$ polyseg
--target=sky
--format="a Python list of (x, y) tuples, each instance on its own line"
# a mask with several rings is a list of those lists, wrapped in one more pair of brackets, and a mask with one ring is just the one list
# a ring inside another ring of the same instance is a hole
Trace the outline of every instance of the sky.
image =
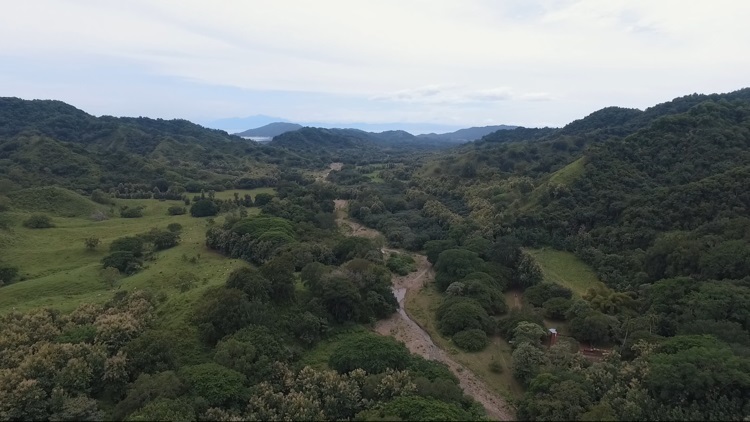
[(261, 115), (303, 123), (408, 127), (413, 133), (438, 128), (507, 124), (531, 127), (560, 126), (607, 106), (643, 108), (691, 93), (727, 92), (749, 86), (750, 0), (685, 1), (681, 0), (315, 0), (201, 0), (26, 0), (7, 2), (0, 17), (0, 96), (62, 100), (95, 115), (182, 118), (209, 125), (227, 118)]

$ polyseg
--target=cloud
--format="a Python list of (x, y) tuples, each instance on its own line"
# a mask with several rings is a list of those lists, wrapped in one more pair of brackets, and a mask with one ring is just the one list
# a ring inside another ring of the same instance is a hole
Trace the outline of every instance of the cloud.
[[(220, 111), (229, 115), (272, 114), (289, 118), (306, 114), (319, 115), (324, 104), (337, 113), (379, 121), (403, 114), (413, 119), (506, 119), (566, 123), (566, 119), (575, 118), (607, 105), (645, 107), (686, 93), (727, 91), (746, 86), (750, 63), (735, 47), (750, 44), (750, 2), (719, 0), (709, 3), (672, 0), (548, 0), (463, 0), (380, 0), (375, 2), (280, 0), (271, 2), (174, 0), (131, 0), (127, 2), (28, 0), (8, 3), (0, 17), (0, 91), (22, 96), (64, 97), (96, 113), (103, 101), (96, 92), (125, 93), (106, 112), (154, 108), (153, 114), (173, 115), (177, 109), (192, 116)], [(7, 66), (13, 61), (26, 64), (25, 72), (16, 72)], [(62, 79), (59, 67), (78, 69)], [(182, 92), (161, 90), (157, 80)], [(327, 98), (322, 105), (311, 98)]]

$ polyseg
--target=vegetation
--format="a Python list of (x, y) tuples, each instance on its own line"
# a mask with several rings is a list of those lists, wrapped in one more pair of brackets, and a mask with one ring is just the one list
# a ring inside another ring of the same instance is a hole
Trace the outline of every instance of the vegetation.
[[(744, 185), (750, 176), (750, 89), (722, 95), (690, 95), (643, 111), (609, 107), (561, 128), (519, 128), (495, 132), (476, 142), (441, 151), (402, 134), (304, 128), (259, 145), (182, 121), (95, 117), (60, 102), (0, 99), (0, 349), (0, 420), (129, 420), (348, 419), (464, 420), (482, 418), (481, 406), (465, 395), (446, 366), (414, 356), (402, 344), (363, 328), (389, 316), (399, 307), (391, 289), (392, 274), (407, 275), (415, 269), (415, 253), (424, 253), (435, 269), (435, 282), (405, 299), (407, 310), (447, 352), (498, 390), (515, 397), (517, 417), (523, 420), (740, 420), (750, 409), (750, 246), (750, 197)], [(335, 199), (349, 200), (349, 218), (383, 233), (387, 247), (408, 250), (393, 254), (380, 239), (344, 237), (336, 226)], [(311, 176), (333, 161), (345, 163), (324, 181)]]

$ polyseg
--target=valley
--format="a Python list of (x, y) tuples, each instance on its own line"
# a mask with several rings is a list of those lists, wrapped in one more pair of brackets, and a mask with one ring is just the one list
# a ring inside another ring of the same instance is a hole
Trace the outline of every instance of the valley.
[(745, 187), (750, 174), (750, 89), (721, 94), (688, 95), (642, 110), (607, 107), (559, 128), (501, 127), (470, 143), (440, 142), (398, 131), (375, 133), (353, 129), (293, 128), (262, 144), (180, 120), (93, 116), (60, 101), (0, 100), (0, 420), (738, 420), (748, 413), (750, 392), (750, 195)]

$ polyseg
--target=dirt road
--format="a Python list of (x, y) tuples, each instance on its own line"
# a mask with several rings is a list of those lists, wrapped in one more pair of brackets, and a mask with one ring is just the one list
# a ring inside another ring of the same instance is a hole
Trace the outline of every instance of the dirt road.
[[(420, 355), (429, 360), (435, 360), (446, 364), (458, 379), (464, 392), (483, 405), (489, 418), (502, 421), (514, 420), (513, 413), (502, 398), (495, 393), (480, 379), (465, 367), (452, 359), (447, 352), (439, 347), (433, 342), (428, 333), (419, 326), (408, 314), (404, 306), (405, 299), (408, 294), (415, 294), (434, 278), (434, 272), (431, 265), (425, 256), (387, 248), (383, 248), (383, 253), (391, 253), (395, 252), (408, 253), (414, 258), (418, 270), (405, 276), (394, 276), (392, 280), (394, 293), (399, 304), (398, 312), (387, 319), (378, 321), (375, 326), (375, 331), (382, 335), (391, 336), (404, 343), (411, 352)], [(337, 220), (340, 226), (346, 227), (347, 235), (375, 238), (383, 235), (375, 230), (363, 226), (347, 218), (346, 210), (348, 206), (348, 200), (336, 200)]]

